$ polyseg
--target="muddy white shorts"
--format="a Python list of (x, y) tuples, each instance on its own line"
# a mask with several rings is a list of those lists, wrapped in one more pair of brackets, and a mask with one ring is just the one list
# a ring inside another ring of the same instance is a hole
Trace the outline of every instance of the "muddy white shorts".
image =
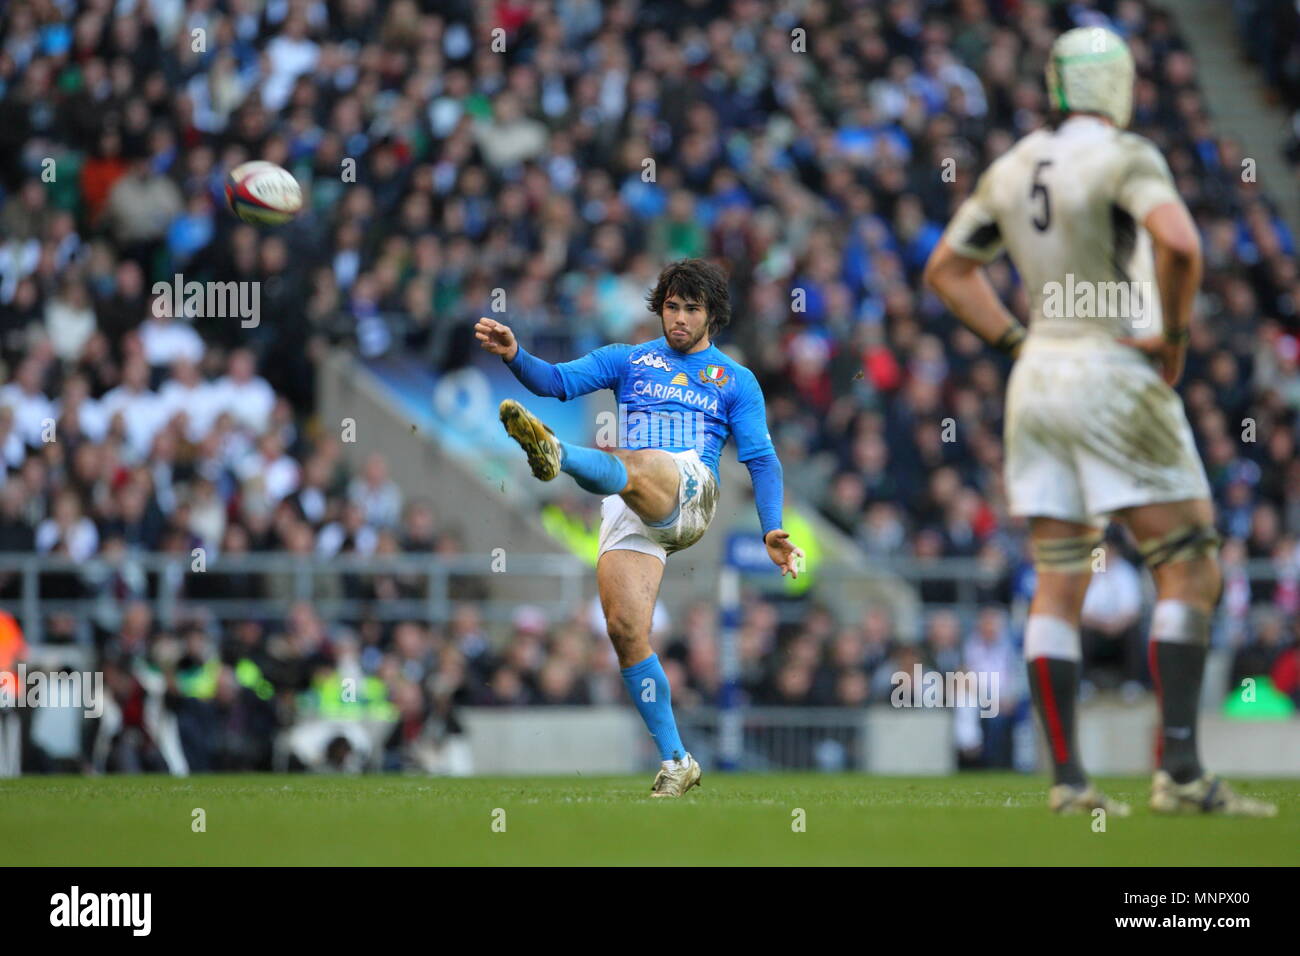
[(612, 550), (629, 550), (653, 555), (666, 562), (667, 555), (691, 546), (703, 536), (713, 517), (718, 499), (718, 482), (694, 449), (670, 454), (676, 460), (680, 478), (677, 510), (664, 521), (656, 525), (647, 524), (631, 510), (619, 494), (603, 498), (599, 550), (600, 555)]
[(1006, 461), (1005, 472), (1009, 509), (1012, 515), (1051, 517), (1100, 527), (1109, 513), (1131, 506), (1210, 497), (1208, 482), (1179, 396), (1141, 354), (1125, 347), (1093, 341), (1035, 341), (1032, 335), (1012, 371), (1008, 386), (1005, 428)]

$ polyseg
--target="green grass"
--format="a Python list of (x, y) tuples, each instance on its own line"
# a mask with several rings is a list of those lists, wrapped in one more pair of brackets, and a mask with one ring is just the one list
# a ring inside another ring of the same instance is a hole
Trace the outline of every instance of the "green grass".
[[(1239, 781), (1243, 791), (1278, 802), (1280, 815), (1270, 820), (1153, 817), (1145, 808), (1147, 779), (1127, 778), (1102, 781), (1109, 793), (1134, 803), (1134, 817), (1108, 820), (1107, 833), (1093, 833), (1089, 817), (1058, 818), (1045, 811), (1045, 781), (1016, 775), (971, 775), (942, 779), (885, 778), (842, 775), (712, 775), (682, 800), (651, 800), (648, 777), (485, 778), (458, 780), (397, 777), (207, 776), (182, 779), (147, 777), (38, 777), (0, 781), (0, 864), (50, 865), (429, 864), (516, 865), (553, 864), (1179, 865), (1300, 865), (1300, 781)], [(206, 833), (191, 832), (191, 811), (206, 810)], [(796, 807), (806, 812), (806, 833), (791, 832)], [(504, 809), (506, 832), (493, 832), (493, 810)]]

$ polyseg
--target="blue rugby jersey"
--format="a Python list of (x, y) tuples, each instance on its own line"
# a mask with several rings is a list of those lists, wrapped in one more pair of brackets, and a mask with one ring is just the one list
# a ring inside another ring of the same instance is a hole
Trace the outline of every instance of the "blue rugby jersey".
[(780, 468), (767, 427), (764, 398), (753, 373), (713, 347), (688, 355), (673, 349), (662, 337), (640, 345), (616, 344), (602, 347), (579, 359), (555, 365), (540, 360), (520, 348), (508, 366), (527, 388), (536, 394), (568, 400), (606, 388), (614, 390), (619, 406), (619, 446), (628, 449), (657, 448), (671, 453), (694, 449), (717, 478), (720, 453), (728, 438), (735, 437), (739, 461), (749, 464), (764, 533), (780, 525), (781, 497)]

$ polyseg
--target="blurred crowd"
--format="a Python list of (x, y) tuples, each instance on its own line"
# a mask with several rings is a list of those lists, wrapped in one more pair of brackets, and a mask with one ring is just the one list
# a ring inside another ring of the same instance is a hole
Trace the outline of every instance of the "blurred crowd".
[[(349, 554), (456, 553), (460, 538), (429, 501), (405, 501), (378, 453), (349, 471), (338, 439), (312, 419), (316, 364), (330, 346), (417, 356), (444, 370), (471, 360), (473, 323), (506, 288), (509, 321), (532, 351), (558, 361), (605, 343), (658, 336), (642, 297), (666, 260), (703, 254), (727, 264), (736, 319), (723, 341), (759, 376), (788, 484), (875, 557), (973, 556), (999, 573), (974, 621), (953, 618), (943, 585), (932, 586), (923, 645), (913, 645), (878, 614), (846, 623), (812, 611), (803, 626), (778, 633), (760, 602), (745, 629), (746, 691), (756, 704), (852, 704), (881, 699), (888, 676), (916, 657), (946, 667), (989, 666), (1016, 645), (1005, 615), (1025, 559), (1023, 529), (1006, 519), (1001, 481), (1001, 413), (1007, 366), (920, 289), (919, 272), (949, 216), (986, 165), (1049, 116), (1041, 72), (1052, 38), (1070, 26), (1106, 23), (1128, 39), (1140, 67), (1133, 127), (1159, 144), (1202, 231), (1207, 266), (1182, 390), (1217, 499), (1229, 572), (1221, 637), (1252, 674), (1277, 670), (1293, 695), (1300, 589), (1300, 282), (1293, 236), (1267, 197), (1295, 180), (1261, 158), (1257, 179), (1242, 179), (1242, 144), (1216, 135), (1199, 90), (1198, 69), (1167, 10), (1145, 0), (890, 0), (883, 2), (748, 0), (11, 0), (0, 16), (0, 489), (0, 550), (119, 558), (108, 577), (69, 570), (41, 582), (47, 596), (107, 598), (89, 636), (113, 669), (127, 714), (136, 692), (167, 695), (197, 766), (263, 765), (272, 758), (261, 728), (281, 726), (341, 674), (369, 689), (355, 704), (400, 717), (390, 761), (418, 761), (419, 741), (456, 731), (452, 703), (586, 703), (624, 698), (605, 641), (586, 622), (552, 623), (524, 610), (511, 633), (486, 635), (467, 591), (450, 626), (323, 621), (306, 602), (282, 620), (192, 621), (160, 630), (142, 599), (172, 589), (189, 599), (292, 597), (286, 574), (173, 580), (130, 569), (132, 552)], [(265, 232), (239, 223), (222, 208), (225, 173), (255, 157), (285, 165), (304, 186), (308, 207), (292, 225)], [(1119, 590), (1097, 599), (1098, 658), (1122, 688), (1144, 684), (1140, 628)], [(259, 282), (261, 320), (174, 311), (153, 289), (180, 272), (186, 281)], [(689, 609), (666, 650), (685, 701), (709, 699), (716, 681), (707, 608)], [(420, 597), (419, 584), (382, 574), (338, 577), (321, 596)], [(1294, 47), (1255, 50), (1271, 80), (1294, 103)], [(1027, 299), (1006, 261), (991, 266), (993, 284), (1023, 317)], [(1253, 588), (1240, 568), (1247, 558), (1271, 561), (1275, 578)], [(52, 614), (44, 639), (74, 641), (75, 621)], [(1282, 6), (1239, 2), (1247, 17)], [(145, 759), (128, 746), (120, 766)]]
[(1285, 107), (1293, 112), (1291, 118), (1292, 132), (1288, 155), (1295, 167), (1297, 181), (1300, 181), (1300, 8), (1288, 0), (1232, 0), (1232, 10), (1237, 26), (1241, 45), (1249, 59), (1261, 69), (1270, 88)]

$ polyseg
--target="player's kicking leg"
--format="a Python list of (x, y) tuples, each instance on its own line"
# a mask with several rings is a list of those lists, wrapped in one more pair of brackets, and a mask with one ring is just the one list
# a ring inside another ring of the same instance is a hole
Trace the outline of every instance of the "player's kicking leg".
[[(570, 474), (584, 490), (603, 495), (618, 494), (628, 490), (629, 476), (624, 460), (619, 454), (561, 442), (547, 425), (513, 399), (506, 399), (500, 405), (499, 416), (507, 432), (525, 451), (533, 475), (540, 480), (551, 481), (562, 472)], [(673, 469), (671, 476), (675, 481), (676, 473)]]
[(1100, 808), (1118, 816), (1128, 816), (1130, 807), (1107, 797), (1089, 782), (1079, 760), (1076, 729), (1076, 711), (1081, 655), (1079, 629), (1080, 614), (1091, 575), (1093, 551), (1101, 542), (1101, 531), (1089, 525), (1045, 517), (1031, 518), (1031, 542), (1037, 582), (1024, 635), (1024, 649), (1033, 701), (1047, 740), (1053, 766), (1053, 785), (1049, 791), (1049, 807), (1056, 813), (1081, 813)]
[[(651, 788), (655, 797), (677, 797), (700, 783), (701, 766), (683, 747), (671, 708), (671, 689), (666, 675), (648, 640), (666, 555), (665, 547), (650, 538), (666, 525), (679, 525), (681, 477), (679, 462), (672, 455), (656, 449), (602, 451), (559, 441), (548, 427), (517, 402), (508, 399), (500, 405), (500, 417), (508, 433), (525, 451), (535, 478), (550, 481), (561, 472), (570, 474), (583, 489), (604, 496), (617, 507), (607, 509), (602, 522), (602, 552), (597, 564), (597, 582), (609, 634), (618, 656), (625, 685), (659, 750), (662, 764)], [(698, 538), (710, 514), (690, 532)], [(674, 542), (673, 548), (689, 546), (693, 538)]]
[(1200, 764), (1197, 745), (1198, 706), (1213, 615), (1221, 593), (1222, 579), (1217, 558), (1218, 537), (1214, 525), (1212, 506), (1206, 498), (1133, 507), (1115, 514), (1132, 532), (1157, 584), (1157, 601), (1152, 620), (1148, 659), (1162, 715), (1158, 767), (1153, 778), (1151, 810), (1161, 813), (1209, 813), (1237, 816), (1275, 816), (1277, 806), (1237, 794), (1217, 776), (1205, 772)]

